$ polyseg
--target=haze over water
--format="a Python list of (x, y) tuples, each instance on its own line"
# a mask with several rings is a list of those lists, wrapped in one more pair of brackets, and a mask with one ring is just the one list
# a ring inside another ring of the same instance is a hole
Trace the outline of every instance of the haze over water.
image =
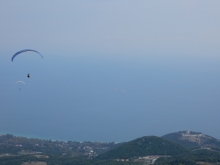
[[(141, 136), (154, 135), (159, 136), (176, 131), (189, 130), (205, 133), (219, 139), (220, 135), (218, 128), (219, 124), (220, 90), (220, 61), (219, 57), (220, 21), (219, 1), (166, 1), (101, 1), (97, 0), (91, 1), (66, 1), (30, 2), (26, 0), (0, 2), (0, 18), (1, 22), (0, 41), (0, 89), (0, 133), (6, 133), (31, 137), (37, 137), (45, 139), (83, 141), (112, 141), (119, 142), (132, 140)], [(11, 56), (18, 51), (26, 48), (35, 49), (44, 56), (44, 60), (32, 52), (27, 52), (16, 57), (12, 63)], [(21, 91), (15, 82), (19, 80), (25, 81), (25, 85), (21, 87)], [(29, 72), (31, 77), (27, 78)]]

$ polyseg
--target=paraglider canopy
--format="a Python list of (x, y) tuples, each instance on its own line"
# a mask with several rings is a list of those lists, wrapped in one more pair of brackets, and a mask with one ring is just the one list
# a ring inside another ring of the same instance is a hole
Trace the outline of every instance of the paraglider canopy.
[[(25, 82), (20, 80), (18, 81), (16, 81), (15, 84), (23, 84), (25, 85)], [(21, 87), (19, 87), (19, 90), (21, 90)], [(21, 85), (19, 85), (19, 86), (20, 86)]]
[(30, 51), (35, 52), (41, 56), (43, 59), (43, 57), (38, 51), (30, 49), (26, 49), (19, 51), (14, 54), (11, 59), (12, 63), (14, 59), (17, 55), (18, 55), (24, 52)]
[(15, 84), (20, 83), (26, 84), (25, 83), (24, 81), (23, 81), (16, 81)]

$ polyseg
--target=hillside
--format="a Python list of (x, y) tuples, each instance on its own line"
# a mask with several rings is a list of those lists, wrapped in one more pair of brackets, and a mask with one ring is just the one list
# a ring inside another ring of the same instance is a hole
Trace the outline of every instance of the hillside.
[[(218, 140), (209, 136), (194, 132), (185, 132), (181, 132), (168, 134), (162, 137), (164, 138), (153, 136), (146, 136), (132, 140), (132, 141), (115, 144), (114, 142), (110, 143), (92, 142), (79, 142), (67, 141), (69, 142), (59, 141), (44, 140), (33, 138), (19, 137), (8, 134), (6, 135), (0, 135), (0, 165), (26, 165), (31, 164), (36, 165), (40, 164), (49, 165), (68, 165), (72, 164), (83, 165), (108, 165), (112, 164), (117, 165), (137, 165), (144, 164), (167, 165), (175, 164), (194, 165), (207, 165), (211, 163), (220, 164), (220, 151), (216, 146), (218, 146), (219, 142)], [(166, 139), (163, 137), (168, 137), (175, 140), (181, 137), (180, 135), (184, 135), (184, 142), (188, 144), (193, 144), (198, 142), (198, 137), (201, 137), (199, 144), (204, 144), (203, 147), (194, 147), (191, 150), (176, 143)], [(204, 145), (214, 146), (217, 148), (204, 147)]]
[(112, 142), (111, 143), (105, 142), (107, 143), (95, 142), (79, 142), (67, 141), (69, 142), (59, 141), (45, 140), (34, 138), (30, 138), (15, 136), (8, 134), (6, 135), (0, 135), (0, 157), (1, 157), (5, 155), (13, 155), (15, 156), (40, 154), (53, 155), (64, 155), (68, 154), (72, 156), (77, 156), (94, 157), (103, 152), (104, 152), (113, 147), (117, 145), (116, 144)]
[(179, 131), (181, 132), (172, 133), (162, 136), (162, 138), (163, 138), (170, 141), (174, 142), (190, 149), (197, 148), (209, 148), (213, 149), (218, 150), (220, 151), (220, 140), (219, 140), (215, 138), (204, 134), (199, 132), (185, 131)]
[(220, 152), (213, 151), (207, 150), (197, 150), (189, 154), (187, 154), (179, 155), (167, 158), (161, 158), (156, 161), (155, 165), (180, 165), (178, 164), (185, 165), (215, 165), (220, 164)]
[(149, 155), (176, 155), (189, 153), (191, 152), (187, 149), (177, 144), (156, 136), (146, 136), (124, 143), (117, 147), (98, 156), (99, 159), (128, 159), (136, 157), (141, 157)]

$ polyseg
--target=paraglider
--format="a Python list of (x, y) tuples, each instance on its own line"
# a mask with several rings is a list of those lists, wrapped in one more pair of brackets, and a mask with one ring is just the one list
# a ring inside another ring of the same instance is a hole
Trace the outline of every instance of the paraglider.
[[(38, 51), (30, 49), (24, 49), (22, 50), (21, 50), (17, 52), (12, 56), (11, 60), (13, 63), (14, 58), (22, 53), (27, 52), (29, 51), (34, 52), (41, 56), (42, 59), (43, 57)], [(28, 72), (27, 77), (30, 78), (30, 74)]]
[(14, 54), (11, 59), (12, 63), (14, 59), (17, 55), (18, 55), (24, 52), (30, 51), (34, 52), (38, 54), (43, 58), (43, 57), (38, 51), (30, 49), (26, 49), (19, 51)]
[[(25, 86), (25, 82), (23, 81), (19, 81), (21, 80), (17, 81), (16, 80), (15, 84), (19, 83), (20, 84), (24, 84)], [(21, 89), (19, 86), (19, 91)]]

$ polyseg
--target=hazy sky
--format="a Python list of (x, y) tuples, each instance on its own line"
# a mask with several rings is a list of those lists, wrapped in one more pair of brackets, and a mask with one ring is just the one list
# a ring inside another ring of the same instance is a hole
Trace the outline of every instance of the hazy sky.
[[(112, 141), (119, 142), (131, 140), (143, 136), (152, 135), (161, 136), (168, 133), (185, 130), (201, 132), (220, 139), (219, 124), (220, 108), (220, 51), (219, 47), (220, 35), (220, 1), (216, 0), (209, 1), (205, 0), (153, 0), (67, 0), (63, 1), (53, 0), (43, 1), (17, 0), (0, 1), (0, 129), (0, 133), (8, 133), (16, 135), (49, 139), (80, 141)], [(37, 50), (43, 55), (44, 59), (32, 52), (23, 53), (11, 62), (12, 55), (19, 50), (28, 48)], [(20, 83), (14, 84), (19, 80), (25, 81), (25, 85)], [(29, 72), (32, 78), (26, 77)]]

